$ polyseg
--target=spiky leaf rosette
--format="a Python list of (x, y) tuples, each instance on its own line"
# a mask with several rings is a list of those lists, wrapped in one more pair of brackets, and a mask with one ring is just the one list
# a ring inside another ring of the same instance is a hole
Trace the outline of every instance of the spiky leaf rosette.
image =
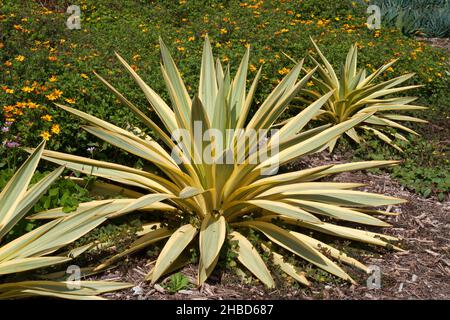
[[(45, 140), (39, 146), (19, 169), (3, 189), (0, 194), (0, 277), (40, 268), (52, 266), (69, 261), (77, 254), (81, 254), (83, 250), (71, 251), (70, 255), (54, 254), (61, 248), (73, 242), (106, 220), (105, 216), (97, 215), (102, 210), (102, 206), (95, 206), (79, 215), (59, 218), (44, 224), (20, 237), (6, 243), (2, 243), (2, 238), (21, 220), (61, 174), (65, 167), (60, 167), (29, 188), (29, 184), (45, 147)], [(105, 292), (128, 288), (129, 284), (123, 283), (100, 281), (79, 281), (79, 287), (70, 287), (71, 282), (43, 281), (28, 281), (0, 283), (0, 299), (13, 299), (34, 296), (45, 296), (79, 300), (84, 299), (102, 299), (96, 296)]]
[[(160, 40), (162, 59), (161, 69), (170, 97), (170, 105), (154, 92), (118, 54), (118, 58), (142, 90), (162, 126), (158, 125), (103, 78), (98, 77), (151, 130), (159, 136), (161, 144), (147, 136), (139, 136), (93, 116), (63, 105), (59, 107), (79, 117), (89, 124), (83, 128), (103, 140), (154, 164), (164, 175), (107, 162), (51, 151), (44, 151), (44, 158), (77, 171), (107, 179), (112, 183), (118, 183), (141, 190), (141, 195), (135, 198), (118, 199), (106, 205), (104, 213), (113, 218), (136, 210), (145, 211), (161, 210), (171, 220), (179, 221), (179, 226), (174, 228), (161, 224), (155, 229), (146, 229), (142, 236), (126, 250), (104, 262), (96, 269), (102, 269), (124, 256), (163, 239), (167, 241), (147, 278), (155, 282), (163, 275), (181, 266), (186, 262), (183, 254), (195, 244), (200, 250), (198, 281), (201, 285), (215, 268), (223, 243), (230, 238), (238, 244), (237, 255), (239, 261), (267, 286), (274, 287), (274, 282), (258, 251), (245, 236), (247, 229), (253, 229), (270, 239), (272, 243), (341, 278), (352, 281), (348, 274), (332, 260), (340, 260), (365, 270), (362, 264), (331, 247), (325, 254), (320, 248), (329, 247), (324, 243), (294, 230), (298, 226), (334, 236), (381, 246), (390, 246), (384, 239), (395, 240), (391, 237), (335, 224), (339, 220), (365, 225), (383, 227), (389, 225), (373, 215), (384, 213), (366, 208), (397, 204), (404, 201), (393, 197), (352, 190), (361, 185), (352, 183), (318, 182), (321, 178), (341, 172), (393, 165), (395, 161), (377, 161), (321, 166), (282, 174), (268, 175), (269, 171), (274, 172), (278, 166), (324, 148), (328, 142), (368, 118), (370, 114), (365, 113), (336, 125), (305, 130), (307, 124), (333, 93), (328, 93), (316, 101), (269, 136), (242, 144), (248, 132), (270, 129), (302, 87), (310, 80), (314, 70), (299, 80), (303, 62), (297, 63), (259, 106), (253, 116), (248, 116), (261, 73), (260, 69), (248, 90), (246, 89), (249, 49), (245, 54), (235, 76), (231, 78), (229, 68), (223, 68), (219, 60), (214, 61), (209, 40), (205, 38), (198, 93), (192, 100), (165, 44)], [(274, 264), (299, 281), (307, 282), (299, 269), (274, 252)], [(55, 218), (65, 215), (60, 208), (39, 214), (33, 218)], [(79, 215), (99, 203), (83, 203), (72, 215)], [(259, 158), (254, 146), (274, 152), (263, 159)], [(204, 139), (186, 143), (197, 131)], [(189, 161), (205, 155), (209, 156), (213, 161)], [(282, 228), (273, 223), (274, 219), (281, 220), (286, 228)]]
[[(362, 141), (361, 131), (373, 135), (398, 150), (402, 151), (400, 147), (394, 143), (394, 139), (408, 141), (404, 135), (400, 134), (396, 130), (418, 135), (415, 131), (405, 126), (400, 122), (417, 122), (426, 123), (427, 121), (414, 117), (397, 113), (400, 111), (406, 111), (426, 109), (426, 107), (409, 104), (418, 98), (405, 96), (395, 97), (394, 94), (401, 93), (421, 86), (415, 85), (399, 87), (399, 85), (413, 77), (413, 73), (406, 74), (389, 80), (377, 83), (376, 80), (396, 62), (396, 59), (384, 65), (368, 76), (366, 70), (357, 68), (357, 44), (353, 45), (348, 52), (345, 64), (341, 67), (339, 76), (316, 43), (311, 39), (319, 60), (311, 57), (317, 68), (318, 76), (313, 76), (312, 81), (314, 88), (305, 88), (300, 91), (300, 95), (293, 101), (295, 105), (303, 104), (307, 105), (324, 94), (334, 90), (331, 97), (317, 113), (315, 118), (325, 123), (338, 124), (366, 113), (376, 113), (353, 128), (347, 130), (344, 134), (360, 145)], [(327, 143), (331, 152), (334, 148), (341, 135)]]

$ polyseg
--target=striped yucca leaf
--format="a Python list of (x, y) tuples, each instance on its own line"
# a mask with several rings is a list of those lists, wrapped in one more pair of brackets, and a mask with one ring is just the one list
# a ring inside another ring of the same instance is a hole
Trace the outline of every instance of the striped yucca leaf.
[[(367, 233), (356, 228), (340, 227), (334, 224), (340, 220), (363, 225), (385, 227), (389, 225), (374, 215), (383, 215), (383, 210), (368, 212), (368, 208), (397, 204), (404, 201), (393, 197), (352, 190), (360, 184), (319, 182), (322, 177), (341, 172), (395, 165), (396, 161), (375, 161), (323, 166), (280, 174), (268, 175), (268, 169), (322, 149), (333, 139), (370, 117), (371, 113), (363, 113), (336, 125), (307, 130), (306, 126), (331, 95), (332, 91), (322, 96), (268, 137), (244, 144), (240, 143), (251, 130), (268, 130), (273, 126), (292, 100), (310, 79), (315, 69), (299, 80), (303, 62), (297, 63), (260, 105), (253, 115), (249, 117), (255, 91), (261, 74), (259, 70), (249, 89), (246, 89), (249, 49), (245, 54), (233, 79), (228, 68), (223, 68), (219, 60), (214, 61), (210, 43), (206, 37), (203, 52), (198, 95), (191, 98), (167, 47), (160, 41), (162, 60), (161, 70), (170, 96), (170, 105), (151, 89), (121, 57), (116, 55), (141, 89), (158, 118), (158, 125), (103, 78), (99, 78), (147, 127), (160, 137), (161, 145), (149, 137), (139, 136), (81, 111), (62, 105), (57, 106), (87, 122), (86, 130), (101, 139), (154, 164), (165, 175), (157, 176), (150, 172), (112, 163), (51, 151), (44, 151), (43, 158), (77, 171), (107, 179), (109, 183), (132, 187), (136, 196), (111, 201), (103, 207), (102, 215), (114, 217), (133, 211), (147, 211), (162, 209), (162, 213), (179, 223), (178, 229), (160, 225), (148, 230), (126, 250), (103, 262), (96, 270), (101, 270), (127, 255), (162, 240), (167, 241), (147, 278), (155, 282), (163, 275), (186, 264), (185, 253), (194, 246), (200, 247), (198, 281), (201, 285), (208, 277), (217, 263), (220, 251), (225, 241), (232, 239), (239, 244), (237, 251), (239, 261), (266, 285), (272, 287), (274, 283), (257, 249), (245, 237), (247, 229), (255, 229), (276, 244), (343, 279), (353, 281), (335, 261), (339, 260), (360, 266), (350, 257), (341, 255), (337, 249), (329, 250), (332, 254), (329, 258), (318, 249), (320, 242), (299, 233), (290, 232), (262, 219), (268, 215), (286, 219), (286, 227), (298, 221), (304, 223), (303, 227), (338, 237), (390, 247), (387, 241), (380, 239), (378, 233)], [(279, 254), (274, 253), (274, 262), (297, 280), (308, 283), (296, 266), (283, 261)], [(60, 218), (67, 215), (60, 209), (54, 209), (33, 217), (45, 219)], [(253, 150), (257, 144), (261, 149), (279, 147), (265, 159), (259, 159)], [(77, 216), (99, 204), (95, 202), (83, 204), (68, 216)], [(211, 155), (212, 161), (185, 161), (205, 154)], [(203, 140), (186, 143), (197, 132), (209, 142)]]
[[(105, 221), (105, 216), (97, 215), (103, 206), (96, 206), (78, 215), (74, 215), (53, 220), (9, 242), (2, 242), (2, 238), (20, 221), (60, 175), (65, 167), (60, 167), (29, 188), (29, 184), (33, 175), (45, 146), (45, 140), (39, 146), (15, 174), (0, 193), (0, 277), (50, 266), (70, 261), (71, 257), (60, 254), (54, 255), (59, 249), (71, 243)], [(69, 299), (100, 299), (97, 295), (102, 293), (129, 287), (129, 284), (100, 281), (82, 281), (79, 288), (71, 289), (68, 283), (53, 281), (24, 281), (20, 282), (0, 282), (0, 299), (11, 299), (35, 296), (45, 296)]]
[(393, 142), (397, 139), (408, 141), (405, 136), (397, 132), (392, 133), (392, 129), (418, 135), (415, 131), (403, 125), (402, 122), (413, 122), (426, 123), (427, 121), (410, 116), (400, 114), (397, 112), (426, 109), (426, 107), (410, 104), (418, 98), (401, 96), (395, 98), (394, 94), (403, 92), (420, 87), (420, 85), (398, 86), (413, 77), (413, 73), (407, 74), (385, 81), (377, 83), (376, 80), (395, 63), (395, 60), (384, 65), (371, 74), (367, 75), (366, 70), (357, 68), (357, 44), (353, 45), (348, 52), (345, 64), (341, 68), (338, 75), (312, 38), (311, 40), (319, 59), (311, 57), (317, 69), (317, 76), (312, 77), (313, 87), (300, 90), (300, 95), (294, 99), (293, 104), (299, 106), (308, 104), (334, 89), (332, 95), (321, 110), (317, 111), (315, 118), (325, 123), (338, 124), (366, 113), (374, 113), (373, 115), (329, 142), (328, 147), (332, 151), (338, 139), (345, 134), (353, 141), (360, 144), (362, 140), (359, 132), (363, 131), (380, 139), (400, 151), (403, 150)]

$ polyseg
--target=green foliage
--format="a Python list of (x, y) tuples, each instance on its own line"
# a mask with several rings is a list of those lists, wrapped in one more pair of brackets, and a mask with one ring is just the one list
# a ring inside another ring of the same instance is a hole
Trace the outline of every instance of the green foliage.
[[(39, 200), (29, 212), (29, 215), (45, 210), (59, 207), (63, 207), (64, 212), (70, 212), (77, 208), (79, 203), (92, 200), (93, 199), (89, 194), (88, 190), (80, 186), (71, 180), (60, 178), (50, 188)], [(16, 225), (9, 233), (6, 239), (11, 240), (18, 237), (42, 224), (37, 221), (23, 219), (16, 224)], [(16, 170), (10, 169), (3, 170), (0, 170), (0, 190), (2, 190), (8, 181), (13, 175)], [(31, 181), (30, 187), (46, 176), (50, 172), (42, 172), (36, 171)]]
[[(362, 63), (374, 66), (382, 65), (394, 56), (400, 58), (395, 68), (396, 75), (407, 71), (417, 73), (413, 84), (428, 83), (425, 88), (411, 94), (422, 96), (420, 103), (434, 108), (428, 117), (445, 119), (450, 109), (448, 94), (448, 78), (445, 73), (447, 56), (439, 50), (427, 47), (404, 37), (400, 32), (383, 28), (379, 35), (363, 26), (367, 16), (363, 7), (349, 0), (339, 1), (314, 0), (281, 2), (273, 0), (261, 2), (215, 1), (189, 1), (182, 3), (175, 1), (123, 1), (111, 3), (105, 0), (72, 1), (71, 4), (81, 5), (81, 30), (68, 30), (65, 24), (68, 17), (63, 10), (47, 12), (35, 1), (1, 1), (2, 11), (0, 18), (0, 44), (0, 83), (15, 92), (9, 95), (2, 87), (0, 91), (1, 106), (15, 106), (19, 102), (31, 102), (40, 105), (38, 109), (22, 108), (24, 115), (14, 115), (16, 119), (10, 130), (10, 138), (16, 137), (23, 146), (35, 146), (42, 132), (48, 131), (51, 135), (48, 148), (84, 156), (89, 155), (90, 142), (100, 142), (79, 129), (79, 122), (70, 118), (53, 106), (53, 102), (69, 104), (64, 99), (73, 99), (75, 107), (123, 127), (140, 124), (107, 90), (92, 74), (93, 69), (108, 80), (114, 79), (114, 85), (121, 92), (126, 92), (129, 100), (142, 107), (148, 104), (132, 83), (132, 79), (122, 76), (123, 70), (113, 57), (113, 52), (118, 51), (165, 100), (169, 99), (159, 72), (158, 36), (163, 37), (178, 61), (190, 93), (196, 90), (202, 39), (207, 32), (215, 41), (212, 45), (224, 64), (244, 54), (246, 44), (251, 43), (253, 54), (250, 69), (254, 75), (258, 67), (263, 66), (262, 90), (257, 92), (257, 99), (264, 97), (280, 79), (284, 68), (289, 62), (282, 56), (282, 51), (294, 57), (303, 57), (310, 46), (308, 35), (320, 40), (320, 45), (329, 49), (327, 57), (333, 65), (340, 65), (350, 45), (357, 41), (360, 46)], [(100, 161), (113, 158), (122, 163), (134, 163), (136, 159), (106, 144), (99, 143), (97, 147)], [(11, 163), (23, 160), (12, 157), (15, 153), (0, 147), (1, 158), (9, 157)], [(53, 101), (46, 98), (55, 90), (60, 90), (63, 94)], [(51, 133), (52, 124), (60, 125), (60, 134)], [(38, 84), (32, 92), (21, 91), (25, 87), (32, 87), (35, 80)], [(52, 115), (52, 121), (43, 121), (40, 116)], [(22, 54), (26, 59), (21, 62), (15, 58)], [(4, 125), (5, 117), (0, 116), (0, 126)], [(57, 77), (57, 82), (51, 82), (52, 75)]]
[(96, 244), (84, 254), (77, 258), (76, 262), (81, 265), (86, 265), (86, 263), (97, 265), (100, 259), (113, 253), (120, 252), (126, 249), (127, 246), (138, 238), (137, 233), (142, 230), (142, 223), (138, 218), (130, 221), (123, 222), (119, 221), (115, 221), (101, 226), (95, 229), (86, 235), (82, 237), (69, 247), (72, 249), (93, 243)]
[(375, 4), (380, 6), (384, 23), (390, 26), (394, 26), (401, 30), (405, 35), (424, 35), (430, 37), (446, 37), (450, 36), (450, 0), (375, 0), (370, 3)]
[(181, 290), (182, 290), (186, 289), (190, 287), (190, 283), (188, 278), (181, 273), (179, 272), (170, 276), (168, 280), (164, 285), (164, 287), (170, 294), (174, 294)]
[(450, 150), (449, 146), (438, 141), (428, 141), (421, 138), (415, 137), (408, 146), (401, 142), (400, 145), (405, 147), (403, 154), (394, 153), (383, 146), (377, 141), (366, 141), (362, 143), (355, 153), (356, 159), (371, 159), (375, 160), (390, 159), (398, 159), (403, 160), (402, 165), (390, 168), (391, 176), (395, 178), (404, 186), (422, 196), (426, 198), (431, 196), (435, 196), (441, 201), (448, 199), (450, 190), (450, 167), (449, 154)]

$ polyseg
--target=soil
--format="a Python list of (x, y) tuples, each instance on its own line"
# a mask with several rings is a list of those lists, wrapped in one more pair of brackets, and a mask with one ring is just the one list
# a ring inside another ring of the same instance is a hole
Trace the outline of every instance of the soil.
[[(435, 199), (424, 199), (409, 191), (389, 177), (388, 173), (350, 172), (334, 176), (331, 180), (342, 182), (359, 182), (367, 185), (360, 190), (380, 193), (407, 199), (409, 202), (389, 209), (399, 212), (399, 216), (389, 216), (384, 219), (394, 226), (382, 229), (382, 233), (392, 235), (401, 239), (400, 246), (407, 251), (397, 252), (385, 250), (357, 258), (364, 263), (381, 267), (381, 289), (369, 289), (366, 285), (367, 275), (359, 273), (356, 278), (358, 285), (336, 282), (319, 282), (312, 280), (312, 286), (308, 288), (299, 286), (289, 286), (278, 280), (278, 289), (268, 290), (255, 282), (250, 285), (244, 283), (233, 273), (214, 274), (202, 288), (183, 290), (175, 294), (169, 294), (163, 287), (168, 278), (164, 279), (160, 285), (151, 286), (144, 278), (152, 264), (144, 254), (134, 255), (116, 268), (103, 274), (99, 278), (134, 283), (134, 288), (104, 295), (108, 299), (133, 300), (180, 299), (300, 299), (450, 299), (450, 202), (443, 203)], [(308, 166), (344, 162), (350, 155), (331, 155), (322, 152), (283, 169), (293, 170)], [(180, 271), (193, 283), (196, 283), (196, 265), (189, 265)]]
[(450, 51), (450, 38), (424, 38), (418, 37), (417, 40), (426, 42), (432, 46), (433, 46), (445, 49), (449, 51)]

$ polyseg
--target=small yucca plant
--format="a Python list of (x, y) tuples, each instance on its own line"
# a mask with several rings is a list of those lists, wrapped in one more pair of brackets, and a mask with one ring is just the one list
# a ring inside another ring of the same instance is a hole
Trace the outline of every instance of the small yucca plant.
[[(172, 102), (171, 107), (153, 91), (119, 55), (117, 56), (144, 93), (162, 125), (158, 125), (102, 78), (100, 78), (131, 111), (161, 139), (162, 145), (145, 135), (139, 136), (95, 117), (66, 106), (58, 106), (90, 123), (84, 129), (98, 137), (157, 166), (164, 175), (159, 176), (151, 172), (117, 164), (51, 151), (44, 151), (43, 158), (77, 171), (96, 176), (140, 190), (136, 198), (118, 199), (104, 206), (102, 213), (114, 217), (134, 211), (161, 211), (176, 227), (156, 222), (148, 226), (141, 237), (126, 250), (111, 258), (96, 269), (101, 269), (122, 257), (163, 239), (168, 239), (147, 278), (155, 282), (164, 274), (175, 270), (188, 261), (183, 254), (193, 246), (199, 246), (200, 256), (198, 278), (199, 285), (205, 281), (214, 269), (225, 241), (235, 240), (238, 260), (266, 285), (273, 288), (274, 282), (257, 249), (270, 250), (274, 262), (285, 272), (302, 283), (308, 283), (301, 271), (273, 250), (280, 247), (343, 279), (353, 281), (347, 273), (330, 258), (344, 262), (366, 271), (365, 266), (336, 249), (297, 230), (295, 226), (338, 237), (388, 247), (388, 240), (397, 240), (392, 237), (334, 224), (340, 220), (365, 225), (384, 227), (389, 225), (374, 216), (387, 213), (366, 208), (402, 203), (401, 199), (364, 192), (351, 190), (362, 185), (350, 183), (316, 182), (321, 178), (340, 172), (393, 165), (396, 161), (375, 161), (323, 166), (269, 176), (268, 171), (299, 157), (323, 149), (329, 141), (368, 118), (370, 114), (365, 113), (334, 126), (327, 125), (304, 131), (306, 125), (328, 99), (332, 93), (324, 95), (272, 134), (243, 145), (245, 135), (253, 130), (269, 130), (300, 90), (309, 80), (315, 69), (298, 81), (303, 62), (295, 65), (250, 118), (249, 113), (261, 73), (260, 69), (249, 90), (246, 89), (249, 49), (245, 54), (234, 78), (230, 77), (229, 68), (223, 69), (219, 60), (214, 62), (210, 42), (206, 37), (203, 52), (198, 93), (192, 100), (167, 48), (160, 40), (162, 60), (161, 70)], [(273, 245), (265, 243), (256, 249), (245, 236), (248, 229), (253, 229), (267, 237)], [(44, 219), (66, 216), (62, 209), (55, 209), (33, 217)], [(83, 204), (68, 216), (77, 216), (101, 202), (96, 201)], [(276, 150), (262, 161), (254, 150), (257, 146), (259, 150)], [(213, 161), (189, 161), (207, 154)], [(193, 139), (197, 132), (208, 141)], [(286, 228), (280, 227), (274, 220), (281, 222)]]
[[(84, 251), (79, 249), (65, 254), (52, 255), (61, 248), (74, 241), (105, 221), (105, 217), (95, 215), (100, 211), (101, 207), (97, 207), (80, 215), (66, 218), (57, 219), (43, 225), (8, 243), (2, 243), (2, 240), (15, 225), (22, 219), (56, 179), (60, 176), (65, 167), (60, 167), (29, 188), (28, 187), (45, 146), (44, 141), (33, 153), (11, 179), (0, 194), (0, 281), (6, 276), (40, 268), (52, 266), (69, 261), (76, 255)], [(71, 288), (67, 282), (59, 281), (37, 280), (39, 281), (0, 282), (0, 295), (0, 299), (11, 299), (35, 296), (45, 296), (69, 299), (101, 299), (95, 296), (102, 293), (130, 287), (130, 284), (101, 281), (80, 281), (78, 288)]]
[[(333, 90), (333, 94), (324, 105), (323, 109), (317, 112), (316, 118), (324, 123), (330, 123), (337, 124), (359, 116), (364, 113), (376, 113), (353, 128), (348, 130), (344, 133), (359, 145), (362, 140), (359, 132), (364, 131), (377, 137), (398, 150), (403, 151), (392, 140), (396, 138), (404, 141), (408, 141), (401, 133), (391, 131), (397, 129), (417, 135), (415, 131), (399, 123), (405, 121), (427, 123), (424, 120), (409, 116), (396, 113), (398, 111), (426, 109), (426, 107), (409, 104), (417, 99), (416, 97), (394, 97), (393, 94), (420, 87), (420, 85), (414, 85), (399, 87), (397, 86), (413, 77), (413, 73), (406, 74), (384, 82), (376, 83), (376, 79), (393, 65), (396, 60), (387, 63), (371, 74), (367, 76), (366, 69), (357, 69), (357, 44), (353, 45), (349, 51), (345, 63), (341, 68), (339, 76), (312, 38), (311, 40), (319, 57), (319, 61), (311, 57), (317, 68), (318, 76), (313, 76), (312, 81), (315, 89), (302, 89), (298, 98), (294, 99), (294, 104), (303, 103), (307, 105), (312, 101)], [(332, 151), (339, 137), (337, 137), (328, 143), (328, 148)]]

